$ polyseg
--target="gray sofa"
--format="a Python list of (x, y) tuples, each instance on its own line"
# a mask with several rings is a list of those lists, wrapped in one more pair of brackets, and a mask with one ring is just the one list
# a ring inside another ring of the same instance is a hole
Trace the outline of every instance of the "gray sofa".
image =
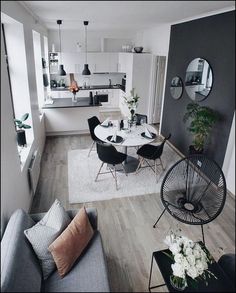
[[(26, 238), (23, 231), (31, 227), (43, 217), (45, 213), (28, 215), (24, 210), (19, 209), (14, 212), (9, 221), (1, 242), (1, 291), (4, 292), (110, 292), (105, 256), (103, 249), (101, 236), (97, 228), (97, 214), (96, 209), (90, 208), (86, 208), (90, 222), (95, 231), (94, 236), (85, 250), (76, 262), (70, 272), (62, 279), (60, 277), (56, 269), (45, 282), (43, 281), (41, 269), (37, 258), (30, 244)], [(73, 210), (68, 211), (68, 215), (72, 218), (76, 215), (77, 210)]]

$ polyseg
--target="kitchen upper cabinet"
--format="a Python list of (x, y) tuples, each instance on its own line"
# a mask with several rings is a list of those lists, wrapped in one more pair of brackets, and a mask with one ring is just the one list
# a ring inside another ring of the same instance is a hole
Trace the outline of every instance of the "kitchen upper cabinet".
[(98, 52), (91, 53), (93, 52), (89, 53), (88, 54), (88, 61), (89, 67), (92, 73), (107, 72), (118, 72), (118, 53)]
[(68, 73), (81, 73), (83, 69), (83, 65), (85, 61), (85, 58), (84, 53), (62, 53), (62, 63), (64, 66), (65, 71)]
[[(118, 53), (98, 52), (90, 52), (88, 53), (87, 54), (87, 62), (88, 62), (91, 73), (106, 72), (118, 72)], [(68, 73), (82, 73), (84, 67), (85, 61), (85, 54), (86, 53), (83, 52), (79, 53), (62, 53), (62, 63), (64, 66), (65, 71)]]

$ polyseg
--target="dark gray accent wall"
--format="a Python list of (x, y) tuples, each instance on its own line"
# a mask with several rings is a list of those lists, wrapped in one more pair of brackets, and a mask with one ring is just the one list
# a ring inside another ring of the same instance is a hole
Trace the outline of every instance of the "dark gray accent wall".
[(208, 97), (203, 101), (199, 102), (200, 105), (206, 105), (220, 113), (220, 119), (214, 127), (212, 134), (205, 149), (204, 153), (211, 158), (215, 160), (222, 167), (235, 108), (235, 11), (228, 12), (187, 22), (171, 26), (171, 31), (166, 83), (161, 134), (167, 136), (170, 132), (172, 135), (170, 142), (180, 150), (184, 155), (188, 155), (188, 148), (193, 138), (186, 128), (187, 125), (183, 123), (183, 117), (186, 110), (186, 105), (192, 101), (188, 96), (184, 88), (182, 96), (179, 100), (174, 100), (171, 96), (169, 88), (173, 77), (180, 76), (184, 83), (186, 69), (191, 60), (198, 57), (206, 59), (212, 68), (213, 74), (213, 85), (212, 90)]

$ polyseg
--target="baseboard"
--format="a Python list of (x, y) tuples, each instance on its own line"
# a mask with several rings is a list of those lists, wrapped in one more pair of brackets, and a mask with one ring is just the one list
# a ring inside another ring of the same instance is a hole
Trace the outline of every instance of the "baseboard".
[(46, 136), (55, 136), (70, 135), (88, 134), (90, 133), (89, 130), (80, 130), (76, 131), (62, 131), (50, 132), (46, 132)]

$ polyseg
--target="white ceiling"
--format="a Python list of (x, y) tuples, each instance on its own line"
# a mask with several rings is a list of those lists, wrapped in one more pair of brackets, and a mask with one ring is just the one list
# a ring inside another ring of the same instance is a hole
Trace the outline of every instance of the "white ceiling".
[(83, 20), (89, 20), (89, 30), (112, 30), (117, 29), (121, 30), (125, 29), (134, 30), (138, 30), (148, 28), (156, 25), (160, 23), (174, 23), (196, 16), (212, 12), (212, 11), (228, 9), (235, 9), (235, 1), (19, 1), (27, 8), (49, 29), (57, 29), (56, 19), (63, 19), (62, 28), (65, 29), (79, 29), (83, 27)]

